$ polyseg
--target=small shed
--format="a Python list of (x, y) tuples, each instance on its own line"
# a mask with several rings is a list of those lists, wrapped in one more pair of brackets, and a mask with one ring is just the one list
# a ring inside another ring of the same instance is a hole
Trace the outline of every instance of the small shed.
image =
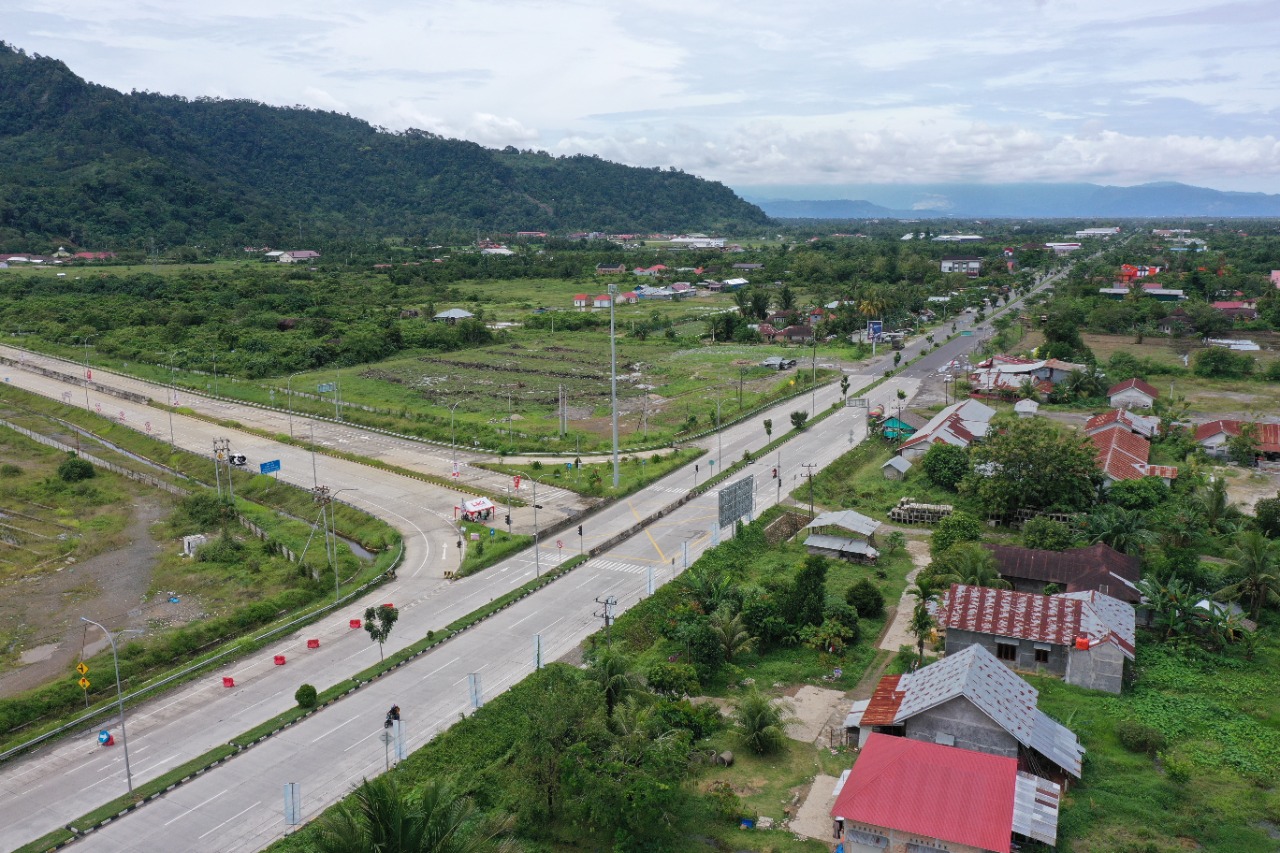
[(576, 294), (573, 298), (573, 306), (576, 308), (585, 308), (590, 306), (591, 300), (587, 294)]
[(901, 481), (905, 478), (908, 471), (912, 466), (911, 462), (903, 457), (895, 455), (882, 465), (881, 471), (885, 479)]
[(606, 308), (611, 307), (611, 298), (609, 294), (601, 294), (594, 297), (593, 307), (600, 308)]
[(1019, 418), (1028, 418), (1035, 417), (1038, 411), (1039, 403), (1032, 399), (1024, 399), (1017, 402), (1014, 407), (1015, 412)]

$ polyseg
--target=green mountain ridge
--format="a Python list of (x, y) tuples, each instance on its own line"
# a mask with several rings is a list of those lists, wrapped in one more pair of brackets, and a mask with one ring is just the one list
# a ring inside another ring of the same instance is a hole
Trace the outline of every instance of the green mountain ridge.
[(443, 239), (477, 231), (731, 231), (765, 224), (769, 217), (725, 186), (671, 169), (628, 167), (583, 154), (556, 158), (543, 152), (494, 149), (417, 130), (393, 133), (346, 115), (311, 109), (274, 107), (247, 100), (195, 99), (137, 91), (127, 94), (82, 80), (58, 59), (29, 55), (0, 41), (0, 251), (36, 251), (55, 241), (94, 249), (195, 244), (283, 243), (302, 230), (313, 239), (397, 236)]

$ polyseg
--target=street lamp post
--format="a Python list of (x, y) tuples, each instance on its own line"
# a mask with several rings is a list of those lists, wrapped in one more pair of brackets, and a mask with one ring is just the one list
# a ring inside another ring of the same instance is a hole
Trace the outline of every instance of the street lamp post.
[(615, 323), (615, 306), (618, 290), (617, 285), (612, 283), (608, 286), (610, 313), (611, 387), (612, 435), (613, 488), (618, 490), (620, 479), (619, 458), (617, 384), (616, 330)]
[(450, 407), (451, 437), (451, 445), (453, 457), (453, 465), (454, 473), (457, 474), (457, 448), (456, 439), (455, 416), (455, 411), (458, 405), (462, 402), (458, 401)]
[[(121, 738), (123, 750), (127, 784), (129, 793), (133, 792), (129, 760), (123, 698), (119, 672), (117, 648), (115, 638), (102, 624), (82, 616), (81, 621), (98, 626), (106, 635), (112, 648), (117, 688), (117, 694), (121, 728)], [(141, 631), (134, 629), (128, 629), (119, 633), (141, 633)]]
[(533, 484), (533, 501), (534, 529), (535, 574), (536, 577), (540, 577), (540, 566), (539, 531), (537, 515), (537, 511), (539, 507), (536, 495), (536, 487), (538, 482), (535, 478), (529, 477)]
[(89, 369), (88, 354), (89, 340), (97, 335), (78, 335), (82, 340), (84, 348), (84, 384), (85, 392), (86, 410), (90, 409), (89, 388)]
[(816, 418), (816, 357), (818, 343), (816, 333), (813, 342), (812, 374), (811, 393), (811, 409), (810, 418)]
[(721, 400), (719, 394), (719, 389), (717, 389), (716, 425), (717, 433), (717, 453), (716, 464), (722, 467), (722, 442), (721, 419)]
[(293, 437), (292, 412), (292, 404), (291, 383), (293, 378), (302, 373), (301, 371), (292, 374), (288, 377), (287, 382), (288, 412), (289, 435), (292, 440)]
[(168, 411), (168, 417), (170, 429), (169, 433), (171, 448), (171, 452), (176, 449), (175, 443), (173, 419), (173, 409), (176, 405), (177, 399), (175, 366), (174, 361), (178, 351), (171, 351), (169, 359), (169, 363), (171, 377), (170, 388), (170, 397)]
[[(335, 603), (340, 599), (339, 571), (338, 566), (338, 552), (336, 528), (336, 509), (331, 508), (329, 512), (330, 520), (330, 525), (333, 537), (333, 559), (332, 564), (335, 577)], [(335, 500), (340, 493), (347, 491), (356, 491), (358, 488), (348, 487), (339, 489), (332, 493), (330, 501)]]

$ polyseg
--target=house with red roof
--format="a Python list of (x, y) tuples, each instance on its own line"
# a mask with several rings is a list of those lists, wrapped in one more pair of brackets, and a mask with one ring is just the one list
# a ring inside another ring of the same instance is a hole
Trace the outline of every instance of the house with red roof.
[[(1220, 457), (1227, 456), (1227, 444), (1231, 438), (1240, 434), (1245, 422), (1237, 420), (1219, 419), (1196, 427), (1195, 440), (1208, 454)], [(1258, 443), (1258, 453), (1269, 458), (1280, 456), (1280, 424), (1268, 423), (1253, 423), (1254, 436)]]
[(1011, 853), (1015, 838), (1056, 844), (1061, 787), (1050, 781), (1019, 770), (1015, 759), (882, 734), (872, 734), (839, 789), (832, 812), (845, 853), (915, 853), (943, 850), (953, 853)]
[(607, 308), (611, 307), (611, 298), (608, 293), (594, 296), (593, 307), (598, 308)]
[(580, 308), (585, 309), (591, 305), (591, 297), (587, 294), (576, 294), (573, 298), (573, 306), (576, 308)]
[(637, 293), (633, 291), (630, 291), (619, 294), (618, 299), (620, 304), (633, 304), (637, 303), (639, 298)]
[(667, 271), (668, 267), (662, 264), (656, 264), (649, 267), (643, 268), (638, 267), (632, 270), (633, 274), (638, 276), (657, 277), (663, 274)]
[(1102, 472), (1105, 489), (1117, 481), (1141, 479), (1146, 476), (1159, 477), (1169, 486), (1178, 475), (1178, 470), (1175, 466), (1149, 465), (1148, 460), (1151, 445), (1145, 438), (1126, 429), (1108, 428), (1088, 435), (1096, 450), (1096, 461)]
[(621, 263), (617, 264), (610, 264), (602, 263), (596, 265), (595, 274), (599, 275), (612, 274), (624, 274), (627, 270), (626, 265)]
[(1160, 394), (1154, 386), (1138, 378), (1131, 378), (1112, 386), (1107, 392), (1108, 403), (1115, 408), (1131, 409), (1136, 408), (1151, 408)]
[(1038, 709), (1038, 691), (979, 645), (973, 645), (956, 654), (949, 655), (912, 673), (883, 676), (871, 698), (855, 704), (859, 747), (864, 745), (871, 734), (876, 732), (1018, 759), (1020, 769), (1061, 782), (1081, 776), (1084, 748), (1074, 733)]
[(995, 416), (995, 410), (976, 400), (963, 400), (946, 407), (921, 427), (905, 442), (897, 450), (898, 455), (910, 460), (923, 456), (932, 444), (940, 442), (966, 448), (974, 441), (983, 438), (987, 435), (990, 420)]
[(1153, 416), (1137, 415), (1123, 409), (1115, 409), (1091, 417), (1084, 425), (1084, 433), (1091, 436), (1106, 429), (1124, 429), (1149, 440), (1159, 434), (1160, 419)]
[(1125, 662), (1134, 660), (1136, 637), (1136, 617), (1132, 605), (1094, 590), (1048, 595), (954, 584), (937, 607), (937, 625), (945, 634), (945, 649), (948, 656), (976, 644), (983, 646), (1011, 669), (1056, 675), (1077, 686), (1120, 694), (1124, 678)]

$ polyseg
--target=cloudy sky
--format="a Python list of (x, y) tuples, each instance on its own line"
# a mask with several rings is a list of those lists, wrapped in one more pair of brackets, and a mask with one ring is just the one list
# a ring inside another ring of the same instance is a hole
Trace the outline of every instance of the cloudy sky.
[(119, 89), (234, 98), (338, 110), (393, 130), (416, 127), (489, 145), (589, 153), (635, 165), (677, 167), (733, 186), (954, 182), (1087, 181), (1125, 185), (1172, 179), (1222, 189), (1280, 192), (1280, 2), (1269, 0), (805, 0), (790, 3), (730, 0), (376, 0), (0, 0), (0, 37), (17, 47), (62, 59), (81, 77)]

